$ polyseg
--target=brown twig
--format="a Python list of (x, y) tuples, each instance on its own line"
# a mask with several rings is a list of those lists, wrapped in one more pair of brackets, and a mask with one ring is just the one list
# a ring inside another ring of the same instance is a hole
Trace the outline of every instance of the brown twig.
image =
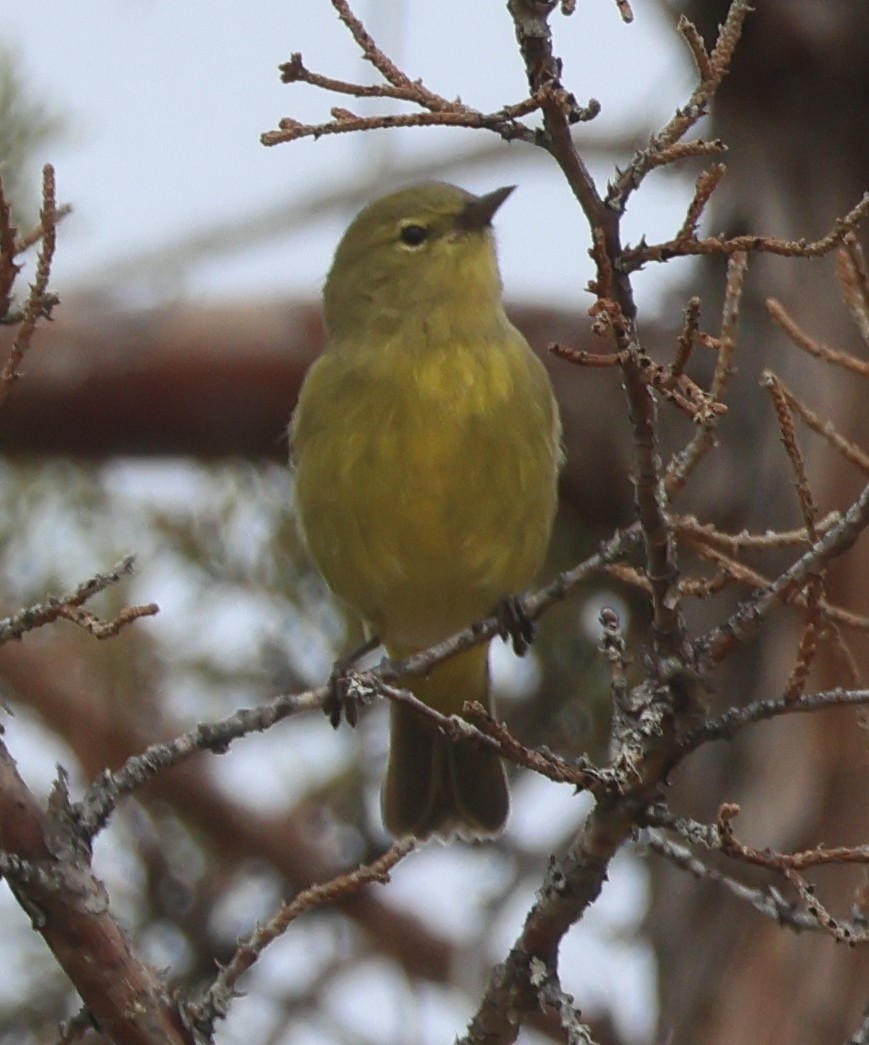
[(781, 698), (753, 702), (743, 707), (733, 707), (718, 717), (705, 722), (688, 733), (680, 743), (680, 759), (702, 745), (717, 740), (731, 740), (747, 726), (784, 715), (815, 712), (832, 707), (861, 707), (869, 705), (869, 689), (850, 689), (838, 688), (817, 693), (800, 695), (796, 700)]
[[(736, 253), (728, 262), (722, 320), (716, 365), (708, 395), (712, 403), (722, 403), (733, 369), (733, 362), (738, 332), (740, 309), (747, 266), (747, 255)], [(664, 479), (664, 486), (668, 500), (672, 502), (685, 485), (693, 471), (714, 444), (714, 430), (718, 415), (713, 413), (708, 416), (708, 422), (699, 428), (686, 447), (674, 456), (668, 465)]]
[[(772, 398), (783, 443), (794, 473), (796, 490), (808, 537), (813, 543), (817, 538), (816, 520), (817, 510), (808, 480), (804, 458), (798, 444), (791, 409), (781, 383), (772, 371), (764, 370), (761, 377), (761, 384), (768, 389)], [(807, 585), (805, 597), (807, 613), (792, 673), (785, 690), (786, 699), (797, 699), (804, 691), (811, 666), (817, 652), (817, 637), (821, 626), (824, 586), (824, 574), (822, 570)]]
[[(701, 880), (705, 880), (724, 887), (734, 896), (749, 903), (758, 911), (782, 925), (786, 925), (798, 931), (810, 930), (828, 932), (841, 942), (854, 943), (867, 941), (867, 930), (857, 917), (848, 923), (833, 919), (818, 901), (811, 886), (791, 869), (780, 867), (769, 868), (780, 872), (796, 890), (802, 906), (787, 900), (776, 890), (771, 887), (764, 889), (751, 888), (701, 861), (687, 848), (672, 841), (653, 831), (647, 841), (649, 848)], [(693, 823), (687, 831), (688, 823), (674, 818), (664, 820), (666, 826), (708, 849), (719, 848), (720, 831)], [(653, 815), (652, 822), (658, 822), (657, 817)], [(786, 859), (785, 854), (774, 854)]]
[(597, 768), (586, 756), (566, 760), (545, 749), (536, 750), (526, 747), (511, 734), (504, 724), (494, 719), (479, 702), (466, 702), (463, 707), (463, 714), (469, 723), (484, 737), (495, 741), (500, 755), (514, 764), (528, 769), (557, 783), (569, 783), (578, 791), (588, 791), (593, 794), (600, 795), (619, 789), (613, 773)]
[[(724, 551), (735, 553), (748, 550), (765, 550), (810, 544), (809, 535), (805, 528), (782, 531), (759, 533), (751, 533), (745, 530), (733, 535), (720, 531), (711, 523), (702, 524), (693, 516), (676, 516), (671, 519), (678, 535), (692, 544), (710, 545)], [(830, 512), (816, 523), (817, 533), (824, 533), (842, 517), (839, 512)], [(768, 583), (765, 578), (762, 583)]]
[(283, 903), (271, 919), (265, 924), (257, 925), (247, 938), (239, 943), (230, 960), (198, 1001), (188, 1003), (186, 1010), (192, 1023), (206, 1040), (212, 1040), (214, 1023), (226, 1017), (230, 1004), (236, 995), (239, 978), (253, 966), (268, 946), (282, 935), (297, 918), (307, 912), (349, 897), (371, 883), (385, 884), (390, 882), (390, 871), (416, 847), (414, 841), (404, 841), (395, 844), (376, 860), (359, 866), (354, 871), (339, 875), (328, 882), (315, 884), (303, 890), (291, 901)]
[(66, 619), (82, 627), (98, 638), (106, 638), (116, 634), (122, 627), (142, 617), (156, 614), (160, 609), (155, 603), (126, 608), (114, 620), (106, 622), (81, 609), (84, 603), (98, 593), (115, 584), (119, 583), (123, 577), (132, 574), (134, 567), (134, 556), (127, 556), (110, 570), (96, 574), (78, 586), (72, 593), (55, 597), (21, 610), (12, 616), (0, 620), (0, 645), (9, 641), (19, 639), (28, 632), (59, 619)]
[(630, 23), (634, 20), (634, 15), (630, 5), (629, 0), (616, 0), (616, 4), (623, 21), (626, 23)]
[(771, 317), (797, 346), (817, 358), (849, 370), (863, 377), (869, 377), (869, 361), (860, 359), (846, 352), (832, 348), (812, 338), (799, 327), (780, 302), (771, 298), (766, 300), (766, 308)]
[(831, 252), (858, 226), (869, 213), (869, 192), (844, 217), (837, 219), (829, 233), (816, 241), (798, 240), (783, 240), (772, 236), (754, 235), (744, 235), (728, 237), (723, 234), (714, 237), (685, 239), (675, 238), (667, 242), (624, 249), (620, 263), (626, 272), (633, 272), (650, 262), (664, 262), (678, 256), (731, 255), (744, 252), (769, 254), (786, 257), (809, 258), (822, 256)]
[[(47, 164), (43, 169), (42, 207), (40, 213), (41, 243), (37, 261), (35, 278), (24, 306), (22, 319), (8, 358), (0, 373), (0, 407), (4, 403), (18, 375), (18, 369), (31, 344), (37, 323), (41, 318), (49, 317), (57, 298), (48, 295), (48, 283), (56, 242), (56, 228), (58, 217), (56, 202), (54, 168)], [(11, 230), (7, 228), (5, 234), (6, 242), (2, 249), (7, 249)], [(8, 270), (3, 276), (4, 286), (9, 278)]]
[(735, 613), (696, 642), (695, 651), (698, 661), (718, 662), (730, 653), (737, 645), (756, 633), (778, 603), (786, 602), (834, 559), (847, 552), (869, 524), (869, 486), (866, 486), (842, 517), (840, 521), (817, 540), (805, 554), (763, 589), (741, 604)]
[(841, 435), (831, 421), (822, 419), (813, 411), (804, 404), (778, 379), (779, 388), (788, 405), (799, 415), (806, 424), (810, 428), (823, 438), (853, 464), (865, 474), (869, 474), (869, 454)]
[(548, 346), (548, 351), (560, 358), (575, 365), (605, 368), (620, 365), (622, 358), (621, 353), (595, 353), (584, 350), (575, 349), (561, 344), (554, 343)]
[(817, 897), (814, 889), (800, 873), (798, 869), (826, 864), (856, 863), (869, 864), (869, 846), (841, 847), (830, 850), (819, 848), (795, 854), (780, 853), (767, 850), (762, 852), (737, 840), (733, 831), (732, 821), (740, 812), (738, 805), (726, 804), (720, 808), (716, 825), (718, 848), (727, 855), (743, 862), (781, 873), (796, 891), (803, 903), (807, 914), (816, 921), (818, 927), (828, 932), (839, 942), (852, 944), (869, 941), (869, 928), (848, 926), (833, 917)]
[[(760, 590), (765, 589), (774, 582), (771, 579), (757, 570), (728, 556), (713, 544), (701, 544), (696, 549), (698, 554), (717, 563), (719, 567), (724, 569), (734, 581), (753, 589)], [(858, 614), (830, 603), (822, 599), (820, 605), (825, 622), (839, 624), (858, 630), (869, 630), (869, 617)], [(801, 586), (797, 586), (784, 592), (781, 597), (784, 604), (806, 607), (806, 596)]]
[(726, 890), (738, 899), (748, 903), (757, 911), (781, 925), (787, 925), (798, 931), (817, 930), (817, 921), (772, 889), (752, 888), (698, 859), (688, 847), (676, 843), (652, 830), (647, 836), (645, 844), (651, 850), (701, 881), (707, 881)]
[(534, 132), (516, 120), (512, 113), (527, 114), (538, 107), (534, 100), (530, 99), (525, 102), (490, 113), (485, 113), (463, 106), (454, 110), (448, 110), (362, 117), (342, 109), (333, 109), (334, 120), (318, 124), (306, 124), (291, 118), (279, 120), (279, 130), (266, 132), (261, 135), (262, 144), (269, 146), (310, 137), (315, 139), (327, 135), (405, 127), (444, 126), (471, 129), (487, 129), (495, 131), (506, 140), (531, 140)]
[(83, 607), (66, 604), (58, 607), (58, 619), (66, 620), (77, 625), (99, 640), (115, 637), (123, 628), (134, 621), (144, 617), (156, 615), (159, 611), (159, 606), (155, 603), (126, 607), (112, 619), (107, 621), (100, 618)]
[[(421, 80), (411, 80), (379, 47), (345, 0), (330, 0), (340, 19), (348, 29), (363, 55), (378, 71), (385, 81), (374, 85), (353, 83), (320, 74), (306, 68), (301, 53), (294, 53), (289, 61), (281, 66), (281, 78), (284, 83), (303, 82), (333, 93), (360, 98), (380, 98), (410, 103), (422, 110), (408, 113), (361, 116), (340, 107), (332, 108), (332, 120), (309, 125), (292, 118), (281, 119), (278, 129), (261, 134), (262, 144), (269, 146), (310, 137), (401, 127), (443, 126), (493, 130), (506, 140), (520, 139), (529, 142), (535, 141), (535, 131), (522, 122), (522, 118), (540, 109), (545, 99), (538, 91), (520, 102), (486, 114), (457, 100), (449, 100), (426, 87)], [(594, 105), (584, 109), (574, 104), (571, 110), (572, 122), (590, 119), (597, 113)]]
[(499, 755), (515, 764), (529, 769), (557, 783), (570, 783), (578, 790), (587, 790), (594, 794), (602, 794), (613, 790), (615, 783), (612, 775), (597, 768), (584, 756), (569, 762), (547, 751), (535, 751), (525, 746), (512, 735), (504, 724), (495, 720), (478, 701), (466, 702), (461, 715), (445, 715), (422, 701), (409, 690), (389, 685), (375, 672), (363, 672), (352, 678), (358, 694), (369, 689), (386, 697), (390, 700), (413, 708), (417, 714), (431, 722), (446, 736), (453, 740), (460, 739), (469, 740), (485, 748), (497, 751)]
[[(730, 6), (712, 53), (707, 54), (699, 33), (694, 25), (684, 16), (680, 16), (677, 28), (690, 49), (699, 73), (699, 82), (685, 106), (677, 110), (669, 122), (651, 139), (647, 148), (637, 152), (626, 169), (619, 172), (606, 197), (607, 206), (618, 212), (623, 212), (630, 194), (637, 189), (649, 172), (659, 165), (660, 156), (673, 156), (667, 162), (682, 158), (678, 153), (670, 151), (707, 112), (709, 103), (726, 75), (745, 20), (751, 8), (747, 0), (735, 0)], [(708, 143), (719, 147), (709, 151), (723, 151), (723, 143)]]
[(761, 375), (760, 384), (768, 390), (772, 399), (781, 436), (781, 440), (795, 476), (795, 486), (800, 507), (807, 533), (810, 541), (817, 540), (816, 520), (817, 510), (808, 480), (805, 461), (797, 439), (792, 412), (782, 384), (775, 373), (766, 368)]
[(17, 252), (16, 243), (17, 228), (13, 225), (10, 202), (6, 199), (2, 178), (0, 178), (0, 321), (5, 320), (8, 314), (11, 302), (11, 292), (20, 267), (15, 261)]
[(683, 328), (678, 338), (675, 358), (671, 367), (671, 373), (674, 378), (680, 376), (684, 371), (691, 356), (699, 328), (701, 302), (699, 296), (690, 298), (684, 310), (684, 321)]
[(696, 182), (694, 194), (690, 203), (682, 226), (676, 236), (676, 243), (689, 242), (696, 239), (697, 230), (705, 208), (726, 172), (726, 166), (722, 164), (717, 164), (701, 173)]
[(859, 241), (854, 233), (848, 233), (843, 240), (842, 248), (837, 254), (837, 271), (846, 304), (854, 320), (865, 346), (869, 349), (869, 268)]
[(646, 379), (650, 385), (685, 413), (698, 425), (706, 427), (716, 422), (728, 410), (725, 404), (713, 398), (711, 394), (704, 391), (687, 374), (675, 373), (673, 366), (663, 366), (646, 357), (643, 362)]

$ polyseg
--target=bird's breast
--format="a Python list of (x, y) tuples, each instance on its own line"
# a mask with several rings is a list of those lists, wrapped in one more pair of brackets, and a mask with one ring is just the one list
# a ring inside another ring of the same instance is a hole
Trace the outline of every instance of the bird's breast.
[[(396, 353), (388, 366), (383, 355), (376, 366), (349, 364), (327, 355), (319, 364), (327, 373), (317, 375), (317, 401), (301, 401), (297, 429), (297, 486), (302, 522), (312, 552), (329, 584), (375, 626), (393, 633), (403, 628), (402, 642), (429, 641), (489, 612), (499, 599), (528, 585), (539, 566), (547, 542), (555, 501), (556, 454), (548, 387), (531, 368), (541, 366), (517, 334), (515, 342), (451, 344), (424, 354)], [(307, 413), (321, 414), (328, 402), (328, 419), (309, 424)]]

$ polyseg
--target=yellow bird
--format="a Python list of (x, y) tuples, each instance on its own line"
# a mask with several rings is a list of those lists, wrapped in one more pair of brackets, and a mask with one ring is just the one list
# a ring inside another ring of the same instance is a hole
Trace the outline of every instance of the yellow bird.
[[(446, 183), (430, 183), (397, 192), (368, 205), (353, 221), (338, 246), (323, 292), (328, 346), (306, 376), (291, 426), (298, 514), (308, 547), (328, 585), (359, 614), (395, 659), (427, 647), (491, 612), (531, 583), (545, 555), (556, 506), (561, 431), (557, 407), (546, 370), (506, 315), (490, 220), (513, 187), (478, 197)], [(389, 759), (383, 795), (384, 824), (395, 837), (479, 838), (499, 833), (509, 813), (509, 798), (501, 759), (467, 741), (451, 742), (408, 706), (392, 703)], [(478, 700), (490, 709), (487, 646), (477, 646), (435, 668), (429, 676), (409, 678), (403, 683), (424, 702), (446, 714), (460, 714), (465, 701)]]

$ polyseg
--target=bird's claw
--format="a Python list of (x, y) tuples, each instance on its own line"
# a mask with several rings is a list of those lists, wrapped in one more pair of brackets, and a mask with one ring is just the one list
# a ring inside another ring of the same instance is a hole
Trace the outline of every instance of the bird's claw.
[(341, 663), (336, 663), (329, 677), (328, 686), (328, 692), (323, 706), (323, 710), (333, 728), (337, 730), (343, 718), (352, 728), (357, 724), (359, 703), (358, 697), (352, 684), (352, 677), (346, 673), (346, 666)]
[(333, 728), (337, 729), (343, 717), (352, 728), (357, 724), (360, 695), (357, 688), (353, 684), (353, 679), (350, 670), (360, 659), (377, 647), (381, 643), (375, 634), (365, 639), (363, 643), (346, 656), (340, 657), (334, 663), (328, 681), (328, 692), (323, 708)]
[(499, 633), (502, 638), (511, 642), (515, 653), (519, 656), (524, 656), (527, 652), (534, 639), (535, 629), (534, 623), (527, 614), (521, 596), (508, 595), (499, 604), (496, 611), (496, 615), (499, 623)]

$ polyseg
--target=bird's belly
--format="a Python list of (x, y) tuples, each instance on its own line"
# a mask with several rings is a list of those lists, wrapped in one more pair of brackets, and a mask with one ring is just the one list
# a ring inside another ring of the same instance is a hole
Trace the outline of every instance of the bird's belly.
[(535, 576), (547, 543), (555, 495), (552, 450), (537, 432), (524, 441), (514, 419), (510, 437), (490, 419), (416, 414), (399, 410), (360, 430), (337, 453), (335, 440), (323, 441), (319, 452), (332, 460), (321, 460), (312, 471), (335, 479), (307, 492), (305, 528), (310, 548), (330, 586), (374, 626), (385, 640), (405, 646), (428, 644), (489, 613), (500, 599), (527, 586)]

